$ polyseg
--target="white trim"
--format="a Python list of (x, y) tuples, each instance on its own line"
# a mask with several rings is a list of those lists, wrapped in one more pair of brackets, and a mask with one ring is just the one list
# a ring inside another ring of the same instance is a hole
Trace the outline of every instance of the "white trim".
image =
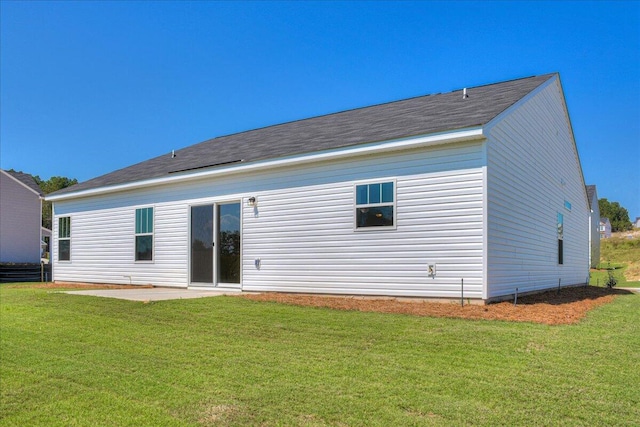
[[(155, 249), (155, 227), (156, 205), (142, 205), (139, 207), (134, 207), (134, 222), (133, 249), (134, 247), (133, 255), (133, 259), (134, 263), (139, 264), (151, 264), (155, 263), (155, 257), (156, 253)], [(137, 260), (137, 236), (152, 236), (152, 256), (151, 260)], [(153, 209), (152, 214), (152, 232), (141, 233), (137, 233), (137, 211), (141, 209), (147, 209), (149, 208)]]
[[(58, 217), (57, 218), (57, 233), (56, 239), (57, 243), (56, 248), (56, 254), (57, 262), (62, 263), (71, 263), (72, 259), (73, 259), (72, 254), (72, 215), (63, 215)], [(60, 237), (60, 219), (69, 218), (69, 237)], [(65, 241), (69, 240), (69, 259), (64, 259), (66, 260), (61, 259), (60, 254), (60, 242), (64, 240)], [(53, 232), (52, 237), (53, 239)]]
[[(243, 253), (243, 204), (245, 201), (245, 197), (237, 198), (224, 198), (202, 203), (188, 204), (188, 242), (187, 287), (201, 289), (207, 288), (214, 289), (220, 288), (241, 290), (243, 285), (242, 281), (243, 275), (242, 261)], [(220, 219), (218, 210), (221, 205), (228, 205), (230, 204), (239, 204), (240, 208), (240, 273), (240, 283), (232, 283), (222, 282), (218, 281), (219, 255), (220, 242), (219, 237), (219, 223)], [(212, 212), (213, 225), (212, 234), (213, 242), (212, 267), (212, 282), (193, 282), (192, 277), (192, 209), (195, 207), (203, 207), (206, 206), (212, 206)]]
[(193, 208), (208, 206), (212, 206), (212, 218), (213, 224), (212, 235), (211, 237), (215, 239), (215, 201), (204, 201), (201, 203), (193, 203), (188, 205), (188, 232), (187, 236), (188, 242), (187, 249), (188, 247), (187, 282), (187, 287), (203, 288), (204, 287), (215, 288), (215, 255), (216, 245), (214, 240), (213, 251), (212, 268), (214, 269), (212, 273), (212, 282), (197, 282), (193, 281), (192, 261), (193, 259), (192, 243), (193, 221)]
[[(397, 178), (393, 178), (385, 178), (361, 181), (354, 182), (352, 195), (353, 199), (353, 205), (352, 212), (354, 216), (353, 221), (353, 232), (365, 232), (384, 231), (397, 230)], [(393, 206), (393, 224), (390, 226), (368, 226), (358, 227), (357, 220), (357, 210), (359, 205), (357, 203), (357, 188), (359, 185), (380, 184), (392, 182), (393, 184), (393, 203), (368, 203), (359, 207), (374, 207)]]
[(487, 301), (489, 293), (489, 285), (488, 281), (489, 277), (488, 270), (488, 258), (489, 252), (488, 243), (489, 239), (488, 218), (488, 205), (489, 207), (488, 198), (488, 166), (486, 160), (486, 154), (487, 146), (486, 142), (483, 146), (484, 157), (485, 159), (485, 164), (482, 168), (483, 183), (482, 208), (482, 232), (483, 236), (482, 247), (483, 254), (482, 255), (482, 299)]
[(99, 195), (121, 191), (153, 186), (169, 183), (182, 182), (224, 175), (295, 165), (359, 155), (367, 155), (393, 151), (410, 149), (441, 144), (484, 138), (483, 126), (432, 134), (425, 136), (398, 139), (369, 144), (363, 144), (351, 147), (329, 150), (317, 153), (300, 155), (271, 160), (259, 161), (242, 165), (236, 165), (203, 171), (157, 178), (78, 191), (78, 192), (47, 196), (44, 200), (51, 201), (57, 201)]
[[(242, 221), (243, 199), (226, 199), (223, 201), (214, 203), (214, 240), (215, 242), (213, 254), (214, 259), (213, 270), (214, 288), (225, 288), (242, 289), (242, 272), (243, 268), (242, 255)], [(221, 244), (220, 243), (219, 227), (220, 219), (219, 210), (221, 205), (231, 205), (233, 204), (239, 204), (240, 209), (239, 213), (240, 241), (240, 254), (239, 277), (239, 283), (219, 282), (219, 261)]]

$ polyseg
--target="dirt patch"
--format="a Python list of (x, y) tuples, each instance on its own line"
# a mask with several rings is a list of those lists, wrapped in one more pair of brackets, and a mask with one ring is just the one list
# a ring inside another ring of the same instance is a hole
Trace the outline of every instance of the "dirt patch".
[(481, 305), (469, 305), (461, 306), (459, 302), (430, 302), (413, 299), (407, 300), (392, 298), (368, 298), (348, 296), (344, 297), (277, 293), (243, 294), (241, 297), (257, 301), (266, 301), (303, 306), (324, 307), (333, 309), (402, 314), (421, 316), (530, 322), (552, 325), (576, 323), (586, 315), (589, 310), (610, 302), (618, 295), (631, 293), (625, 290), (590, 286), (586, 287), (562, 288), (559, 293), (554, 290), (538, 294), (519, 297), (516, 306), (513, 301)]
[(128, 285), (106, 284), (92, 284), (88, 283), (66, 282), (35, 282), (33, 283), (24, 283), (3, 285), (3, 287), (12, 289), (19, 288), (49, 289), (126, 289), (154, 288), (150, 285)]

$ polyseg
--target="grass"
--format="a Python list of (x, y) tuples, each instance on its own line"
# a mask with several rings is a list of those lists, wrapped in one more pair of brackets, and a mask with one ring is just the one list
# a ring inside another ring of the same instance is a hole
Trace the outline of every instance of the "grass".
[(598, 284), (602, 286), (608, 279), (608, 270), (611, 269), (618, 282), (617, 287), (640, 287), (640, 281), (636, 280), (640, 275), (640, 238), (636, 237), (631, 239), (627, 238), (627, 233), (617, 233), (611, 238), (600, 240), (600, 249), (601, 253), (600, 262), (598, 269), (591, 272), (590, 284), (594, 285)]
[(254, 302), (232, 296), (144, 303), (66, 294), (22, 286), (0, 286), (0, 426), (248, 426), (423, 426), (636, 425), (640, 417), (640, 295), (619, 295), (612, 303), (592, 311), (582, 323), (569, 326), (416, 317), (373, 313), (351, 312)]

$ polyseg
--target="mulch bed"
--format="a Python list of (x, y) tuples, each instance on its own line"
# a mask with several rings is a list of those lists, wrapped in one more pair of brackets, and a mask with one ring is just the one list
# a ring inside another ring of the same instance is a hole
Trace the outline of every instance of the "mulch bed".
[[(420, 316), (529, 322), (552, 325), (577, 323), (592, 309), (610, 302), (618, 295), (627, 295), (632, 292), (621, 289), (612, 289), (601, 287), (590, 286), (563, 288), (558, 292), (555, 290), (519, 297), (516, 305), (511, 301), (482, 305), (468, 304), (461, 306), (459, 302), (434, 302), (413, 298), (409, 299), (380, 297), (340, 296), (277, 293), (239, 294), (238, 297), (259, 301), (265, 301), (302, 306), (320, 307), (343, 310), (402, 314)], [(152, 288), (153, 286), (94, 284), (80, 283), (58, 283), (36, 283), (2, 286), (8, 288), (22, 288), (26, 287), (44, 289), (105, 289)]]
[(419, 316), (530, 322), (552, 325), (576, 323), (586, 315), (589, 310), (610, 302), (618, 295), (631, 293), (629, 291), (590, 286), (586, 287), (563, 288), (558, 293), (554, 290), (542, 293), (519, 297), (515, 307), (513, 301), (496, 303), (485, 305), (469, 305), (461, 306), (459, 302), (432, 302), (413, 299), (347, 297), (325, 296), (302, 294), (265, 293), (259, 294), (243, 294), (241, 297), (257, 301), (270, 301), (279, 303), (303, 306), (323, 307), (332, 309), (403, 314)]

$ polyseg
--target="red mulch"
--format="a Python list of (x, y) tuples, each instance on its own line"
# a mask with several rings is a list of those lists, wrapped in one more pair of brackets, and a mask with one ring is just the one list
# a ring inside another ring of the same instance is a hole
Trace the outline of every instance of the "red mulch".
[(552, 325), (576, 323), (586, 315), (589, 310), (612, 301), (617, 295), (630, 293), (629, 291), (588, 286), (588, 287), (562, 288), (558, 294), (555, 290), (537, 294), (519, 297), (515, 307), (512, 301), (480, 305), (469, 305), (461, 306), (459, 302), (433, 302), (410, 299), (364, 297), (343, 297), (300, 294), (267, 293), (257, 294), (243, 294), (241, 297), (257, 301), (268, 301), (303, 306), (324, 307), (333, 309), (403, 314), (421, 316), (530, 322)]

